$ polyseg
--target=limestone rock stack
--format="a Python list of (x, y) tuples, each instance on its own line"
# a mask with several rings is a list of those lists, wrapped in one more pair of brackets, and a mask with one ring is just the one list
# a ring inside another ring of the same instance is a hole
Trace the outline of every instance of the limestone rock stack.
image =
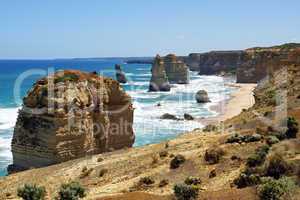
[(115, 66), (116, 74), (116, 78), (119, 83), (123, 83), (123, 84), (127, 83), (127, 79), (124, 72), (122, 71), (121, 66), (122, 65), (116, 64)]
[(170, 85), (166, 73), (163, 60), (159, 55), (157, 55), (152, 66), (152, 67), (151, 71), (152, 75), (150, 82), (149, 91), (170, 91)]
[(24, 100), (22, 109), (20, 110), (14, 132), (12, 143), (13, 165), (8, 168), (11, 170), (21, 170), (33, 167), (41, 167), (85, 156), (132, 146), (135, 139), (132, 126), (133, 120), (133, 110), (130, 96), (126, 94), (120, 86), (118, 82), (109, 78), (101, 77), (94, 73), (88, 73), (72, 70), (58, 71), (53, 75), (39, 80), (28, 93)]
[(173, 84), (185, 84), (189, 83), (189, 70), (185, 63), (177, 59), (176, 55), (172, 54), (170, 54), (165, 57), (164, 58), (164, 65), (166, 73), (167, 76), (170, 83)]

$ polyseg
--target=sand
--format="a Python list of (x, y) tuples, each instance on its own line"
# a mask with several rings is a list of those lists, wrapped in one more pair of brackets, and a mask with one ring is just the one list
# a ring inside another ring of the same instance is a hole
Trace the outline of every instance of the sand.
[(234, 92), (229, 100), (220, 102), (218, 105), (210, 107), (212, 111), (213, 110), (219, 113), (221, 113), (216, 117), (214, 117), (206, 119), (201, 119), (200, 122), (205, 124), (206, 125), (212, 123), (216, 123), (224, 121), (233, 117), (236, 116), (241, 113), (243, 109), (247, 109), (253, 106), (255, 102), (254, 96), (253, 95), (253, 91), (257, 85), (258, 84), (230, 84), (231, 87), (235, 87), (239, 89), (238, 90)]

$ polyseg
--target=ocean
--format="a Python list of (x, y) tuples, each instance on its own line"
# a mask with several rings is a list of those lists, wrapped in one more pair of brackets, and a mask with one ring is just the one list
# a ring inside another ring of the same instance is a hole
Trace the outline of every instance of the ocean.
[[(173, 138), (184, 132), (203, 127), (201, 123), (194, 121), (183, 121), (161, 120), (160, 116), (166, 113), (174, 114), (179, 118), (183, 118), (184, 112), (198, 118), (203, 118), (212, 117), (219, 114), (209, 108), (210, 107), (230, 98), (230, 94), (236, 89), (228, 86), (226, 83), (232, 83), (236, 80), (215, 76), (201, 76), (194, 72), (190, 72), (190, 83), (186, 85), (173, 85), (170, 92), (148, 92), (148, 88), (151, 75), (151, 65), (147, 64), (124, 64), (122, 59), (114, 58), (109, 59), (68, 59), (46, 60), (0, 60), (0, 176), (6, 175), (6, 169), (8, 165), (12, 163), (12, 157), (10, 145), (14, 127), (18, 114), (18, 110), (22, 104), (22, 97), (24, 97), (35, 81), (43, 76), (49, 71), (64, 69), (76, 69), (89, 72), (96, 71), (101, 74), (115, 79), (115, 75), (114, 64), (122, 64), (122, 68), (130, 82), (121, 86), (132, 96), (135, 110), (134, 115), (134, 129), (136, 136), (136, 140), (134, 146), (140, 146), (168, 140)], [(195, 93), (201, 89), (207, 90), (212, 103), (202, 104), (195, 103)], [(162, 106), (156, 106), (159, 102)]]

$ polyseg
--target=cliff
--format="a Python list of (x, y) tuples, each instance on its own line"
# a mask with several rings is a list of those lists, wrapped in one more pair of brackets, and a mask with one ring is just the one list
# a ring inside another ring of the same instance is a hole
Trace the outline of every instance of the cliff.
[(278, 70), (283, 66), (281, 63), (288, 58), (289, 53), (297, 50), (300, 46), (299, 44), (283, 44), (285, 45), (264, 48), (260, 47), (251, 48), (246, 50), (241, 59), (241, 63), (238, 67), (237, 72), (237, 83), (256, 83), (269, 76), (274, 71)]
[(184, 63), (177, 58), (176, 55), (172, 54), (170, 54), (165, 57), (164, 58), (164, 66), (168, 79), (171, 84), (185, 84), (189, 83), (189, 70), (185, 63)]
[(190, 54), (185, 60), (185, 61), (192, 71), (198, 71), (203, 75), (208, 75), (219, 74), (223, 72), (227, 73), (228, 72), (232, 73), (231, 72), (235, 71), (241, 60), (241, 57), (243, 53), (243, 51), (211, 51), (213, 52), (203, 53), (198, 53), (200, 54), (194, 53)]
[(14, 132), (12, 143), (13, 165), (8, 168), (12, 171), (50, 165), (85, 156), (132, 146), (134, 142), (134, 135), (132, 126), (133, 120), (133, 111), (131, 99), (121, 88), (118, 82), (109, 78), (101, 77), (94, 73), (87, 73), (71, 70), (57, 72), (53, 75), (43, 78), (36, 82), (23, 101), (23, 106), (19, 113)]
[(166, 73), (163, 60), (159, 55), (157, 55), (152, 66), (151, 72), (152, 74), (149, 87), (149, 91), (170, 91), (170, 86), (168, 78), (166, 74)]

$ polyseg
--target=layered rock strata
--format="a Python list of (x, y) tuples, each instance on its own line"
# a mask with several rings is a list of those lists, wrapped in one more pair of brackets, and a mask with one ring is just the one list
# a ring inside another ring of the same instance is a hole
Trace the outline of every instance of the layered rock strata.
[(241, 57), (243, 53), (243, 51), (211, 51), (213, 52), (203, 53), (193, 53), (188, 56), (185, 60), (185, 61), (192, 71), (198, 71), (202, 75), (210, 75), (223, 73), (230, 73), (235, 71), (241, 61)]
[(167, 76), (170, 83), (173, 84), (185, 84), (189, 83), (189, 70), (185, 63), (180, 60), (174, 54), (170, 54), (165, 57), (164, 58), (164, 65), (166, 73)]
[(170, 86), (168, 78), (166, 74), (166, 73), (163, 60), (159, 55), (157, 55), (152, 66), (152, 67), (151, 71), (152, 75), (150, 82), (149, 90), (150, 92), (155, 91), (170, 91)]
[(257, 48), (247, 49), (243, 55), (242, 61), (237, 70), (237, 83), (256, 83), (264, 79), (264, 78), (268, 78), (270, 74), (282, 67), (281, 61), (288, 59), (288, 55), (296, 50), (298, 46), (291, 45), (287, 48), (288, 43), (284, 45), (267, 48)]
[(45, 166), (85, 156), (132, 146), (135, 139), (132, 126), (133, 120), (133, 109), (130, 96), (126, 94), (120, 86), (118, 82), (109, 78), (101, 77), (94, 73), (86, 73), (78, 71), (69, 70), (67, 71), (60, 71), (50, 76), (37, 81), (24, 99), (23, 106), (19, 113), (14, 132), (12, 143), (13, 165), (8, 168), (12, 171)]

